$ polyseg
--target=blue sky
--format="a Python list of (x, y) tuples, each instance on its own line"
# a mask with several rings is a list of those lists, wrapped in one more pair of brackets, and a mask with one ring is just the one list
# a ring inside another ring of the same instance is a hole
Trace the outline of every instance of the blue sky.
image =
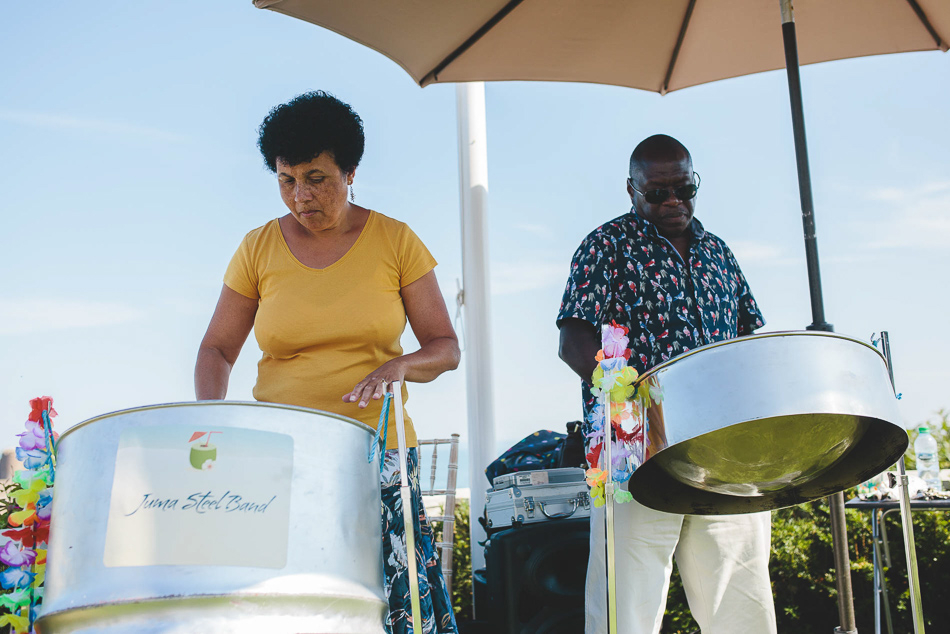
[[(191, 399), (194, 356), (214, 306), (226, 264), (244, 233), (284, 213), (275, 182), (255, 151), (255, 128), (271, 106), (311, 89), (326, 89), (354, 106), (364, 119), (368, 146), (355, 183), (357, 202), (410, 223), (440, 262), (437, 273), (452, 313), (460, 266), (455, 88), (447, 84), (420, 89), (394, 62), (373, 51), (312, 25), (256, 8), (246, 2), (6, 3), (0, 13), (0, 256), (5, 283), (0, 288), (0, 445), (12, 445), (35, 395), (55, 396), (60, 430), (99, 414), (134, 406)], [(733, 247), (772, 330), (801, 329), (811, 321), (785, 72), (772, 72), (659, 95), (617, 87), (523, 82), (487, 84), (494, 369), (498, 450), (538, 428), (557, 429), (580, 416), (577, 380), (557, 358), (555, 318), (572, 253), (586, 232), (629, 209), (624, 184), (628, 154), (640, 139), (660, 131), (687, 144), (703, 180), (695, 214)], [(813, 65), (801, 70), (827, 316), (839, 332), (864, 340), (883, 328), (890, 332), (905, 424), (917, 424), (950, 404), (947, 278), (950, 229), (950, 125), (950, 55), (913, 53)], [(429, 384), (413, 386), (410, 406), (422, 436), (466, 430), (464, 368)], [(232, 378), (230, 398), (249, 400), (259, 352), (250, 338)]]

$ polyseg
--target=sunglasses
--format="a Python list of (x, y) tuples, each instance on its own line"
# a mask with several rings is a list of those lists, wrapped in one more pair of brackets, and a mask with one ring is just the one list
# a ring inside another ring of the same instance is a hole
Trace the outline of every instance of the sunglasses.
[(697, 194), (701, 180), (697, 172), (693, 172), (693, 176), (697, 182), (692, 184), (678, 186), (671, 189), (664, 188), (641, 191), (634, 186), (632, 180), (628, 178), (627, 182), (634, 191), (642, 195), (647, 202), (651, 204), (659, 204), (664, 202), (674, 195), (679, 201), (687, 201), (693, 199)]

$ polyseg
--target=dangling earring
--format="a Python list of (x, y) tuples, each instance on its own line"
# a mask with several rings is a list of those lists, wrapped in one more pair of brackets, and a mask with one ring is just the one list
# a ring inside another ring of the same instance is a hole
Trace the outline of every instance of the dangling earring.
[(355, 202), (355, 198), (354, 189), (351, 183), (350, 188), (350, 200), (351, 202)]

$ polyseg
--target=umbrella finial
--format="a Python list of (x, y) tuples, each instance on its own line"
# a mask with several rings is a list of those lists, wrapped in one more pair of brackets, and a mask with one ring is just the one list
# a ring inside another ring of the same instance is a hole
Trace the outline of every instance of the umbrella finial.
[(792, 0), (779, 0), (780, 2), (782, 17), (782, 23), (785, 24), (794, 22), (794, 12), (792, 4)]

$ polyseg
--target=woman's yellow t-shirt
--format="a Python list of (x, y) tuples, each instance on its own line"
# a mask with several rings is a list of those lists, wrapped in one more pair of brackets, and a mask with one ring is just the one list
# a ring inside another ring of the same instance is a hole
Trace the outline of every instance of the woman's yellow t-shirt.
[[(231, 289), (259, 302), (254, 325), (255, 335), (262, 352), (253, 396), (260, 401), (290, 404), (332, 412), (353, 418), (376, 429), (383, 400), (371, 401), (365, 409), (341, 400), (356, 384), (376, 368), (403, 353), (400, 342), (407, 320), (400, 289), (424, 276), (438, 264), (425, 246), (407, 225), (372, 210), (357, 241), (342, 258), (322, 270), (305, 266), (290, 252), (276, 219), (248, 233), (227, 268), (223, 282)], [(397, 447), (394, 417), (391, 413), (386, 448)], [(405, 416), (408, 446), (418, 444), (409, 415)], [(408, 399), (407, 387), (402, 383), (403, 403)]]

